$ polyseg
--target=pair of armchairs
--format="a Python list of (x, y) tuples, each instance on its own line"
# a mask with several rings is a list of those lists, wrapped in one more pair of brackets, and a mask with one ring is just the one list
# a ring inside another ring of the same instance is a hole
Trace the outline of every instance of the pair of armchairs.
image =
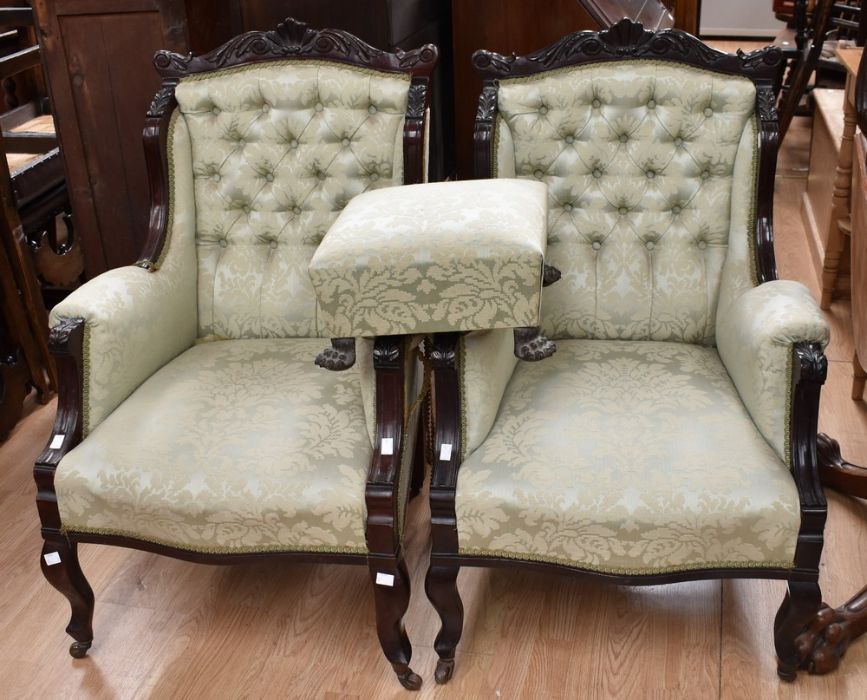
[[(718, 53), (680, 31), (649, 32), (626, 20), (605, 33), (577, 33), (525, 58), (478, 51), (473, 60), (484, 81), (475, 128), (478, 177), (530, 179), (547, 185), (546, 283), (540, 311), (545, 353), (520, 352), (511, 328), (339, 340), (317, 360), (337, 373), (313, 365), (327, 332), (306, 269), (326, 232), (350, 200), (368, 189), (423, 182), (429, 78), (437, 56), (435, 46), (397, 54), (379, 52), (341, 31), (314, 31), (288, 20), (274, 32), (245, 34), (204, 57), (158, 53), (155, 62), (165, 80), (148, 113), (145, 140), (153, 194), (150, 242), (141, 263), (96, 277), (53, 310), (51, 337), (62, 384), (55, 430), (35, 469), (44, 544), (41, 563), (46, 579), (71, 601), (72, 656), (83, 656), (91, 645), (94, 596), (77, 562), (78, 542), (116, 544), (196, 561), (224, 564), (275, 556), (368, 565), (374, 589), (379, 640), (401, 683), (415, 690), (422, 681), (409, 667), (411, 648), (401, 621), (411, 593), (401, 546), (408, 495), (421, 487), (426, 460), (431, 466), (432, 555), (425, 588), (444, 623), (436, 639), (438, 683), (450, 679), (463, 621), (456, 577), (462, 565), (542, 566), (637, 585), (713, 577), (782, 578), (790, 584), (775, 625), (780, 676), (790, 680), (805, 663), (795, 639), (822, 604), (817, 579), (826, 506), (816, 466), (816, 425), (828, 329), (814, 301), (800, 284), (775, 280), (771, 217), (777, 134), (774, 100), (783, 59), (776, 49), (735, 56)], [(459, 263), (476, 255), (472, 241), (442, 253)]]

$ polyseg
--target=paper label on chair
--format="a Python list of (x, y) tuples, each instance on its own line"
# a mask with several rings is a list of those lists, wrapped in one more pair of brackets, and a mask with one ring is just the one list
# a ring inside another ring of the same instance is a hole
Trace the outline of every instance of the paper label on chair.
[(52, 566), (61, 563), (61, 558), (58, 552), (49, 552), (43, 555), (43, 556), (47, 566)]
[(383, 438), (381, 442), (381, 455), (394, 455), (394, 438)]
[(55, 450), (61, 448), (64, 442), (65, 434), (58, 434), (53, 437), (50, 444), (48, 448)]
[(377, 572), (375, 582), (378, 585), (389, 587), (394, 587), (394, 575), (382, 572)]
[(440, 461), (446, 461), (450, 460), (452, 452), (452, 444), (448, 443), (443, 443), (441, 446), (440, 453), (439, 457)]

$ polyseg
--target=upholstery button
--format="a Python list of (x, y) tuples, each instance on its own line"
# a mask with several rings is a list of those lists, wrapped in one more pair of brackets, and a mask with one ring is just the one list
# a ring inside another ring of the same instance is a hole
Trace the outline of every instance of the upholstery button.
[(595, 250), (600, 250), (602, 246), (601, 242), (597, 241), (593, 241), (591, 245), (592, 249)]
[(539, 109), (539, 114), (545, 115), (548, 111), (547, 107), (543, 105)]
[(591, 104), (593, 108), (597, 108), (601, 107), (601, 101), (598, 99), (594, 99)]
[(652, 170), (647, 170), (646, 173), (646, 177), (649, 179), (654, 179), (656, 176), (656, 172)]
[(215, 106), (211, 110), (214, 115), (218, 115), (220, 114), (220, 110), (219, 108)]
[(278, 244), (277, 245), (277, 241), (273, 240), (269, 242), (269, 248), (273, 250), (277, 248)]
[(571, 212), (573, 209), (573, 205), (570, 203), (566, 203), (565, 205), (564, 203), (563, 209), (567, 212)]
[(646, 249), (652, 251), (655, 247), (655, 243), (652, 241), (647, 241), (645, 244)]
[(290, 148), (294, 149), (298, 147), (299, 144), (297, 140), (296, 139), (292, 139), (289, 144)]
[(342, 146), (346, 147), (349, 146), (350, 142), (351, 141), (347, 138), (343, 138), (341, 142)]
[(322, 112), (323, 110), (323, 106), (321, 103), (317, 103), (314, 108), (316, 112)]
[(574, 136), (570, 135), (569, 135), (565, 137), (565, 141), (567, 144), (571, 144), (574, 143)]
[(538, 179), (542, 179), (544, 175), (544, 172), (540, 170), (536, 170), (534, 173), (534, 176)]
[(371, 104), (368, 108), (368, 113), (371, 114), (371, 115), (376, 113), (377, 112), (377, 108), (373, 105)]
[(240, 147), (244, 147), (246, 145), (246, 141), (242, 138), (237, 141), (237, 145)]
[(263, 113), (267, 113), (270, 109), (270, 105), (266, 103), (262, 105), (261, 110)]
[(626, 143), (628, 140), (628, 135), (626, 134), (621, 134), (619, 137), (619, 138), (620, 143)]
[(679, 206), (674, 206), (671, 210), (672, 214), (677, 215), (681, 213), (681, 207)]
[(592, 176), (595, 178), (600, 178), (602, 174), (601, 170), (597, 168), (595, 168), (592, 172)]
[(214, 175), (213, 173), (212, 179), (217, 182), (221, 180), (221, 177), (219, 173), (215, 173)]
[(647, 102), (647, 108), (650, 109), (655, 109), (656, 105), (656, 104), (655, 100), (651, 99)]
[(707, 117), (711, 117), (713, 114), (713, 110), (709, 107), (704, 109), (704, 116)]
[(269, 173), (267, 175), (266, 173), (265, 180), (268, 182), (273, 182), (274, 178), (273, 174)]
[(326, 176), (325, 172), (319, 171), (316, 175), (317, 179), (321, 181), (325, 181)]
[(618, 212), (621, 215), (625, 215), (629, 212), (628, 211), (627, 207), (623, 206), (619, 207)]
[(370, 174), (370, 180), (372, 181), (376, 181), (379, 179), (379, 175), (375, 172)]
[(709, 178), (710, 177), (710, 173), (708, 170), (704, 170), (701, 174), (701, 178), (705, 180)]
[(681, 147), (683, 144), (683, 139), (679, 137), (674, 139), (674, 145), (677, 147)]
[(297, 206), (296, 206), (292, 208), (292, 212), (297, 215), (300, 215), (301, 213), (301, 208)]
[(220, 239), (219, 242), (219, 246), (222, 248), (226, 248), (227, 246), (227, 240), (225, 239)]
[(250, 205), (244, 205), (242, 208), (243, 212), (247, 214), (249, 214), (251, 210), (249, 206)]
[(706, 241), (702, 240), (698, 242), (698, 248), (702, 250), (703, 250), (707, 248), (707, 244)]

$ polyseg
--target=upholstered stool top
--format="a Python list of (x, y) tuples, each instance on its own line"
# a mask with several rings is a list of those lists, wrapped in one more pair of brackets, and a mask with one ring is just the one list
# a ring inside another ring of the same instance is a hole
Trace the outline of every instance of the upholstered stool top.
[(545, 184), (527, 180), (494, 179), (403, 186), (367, 192), (352, 199), (330, 228), (310, 262), (309, 271), (319, 306), (319, 329), (324, 336), (345, 337), (409, 334), (536, 326), (539, 321), (547, 224), (547, 196)]

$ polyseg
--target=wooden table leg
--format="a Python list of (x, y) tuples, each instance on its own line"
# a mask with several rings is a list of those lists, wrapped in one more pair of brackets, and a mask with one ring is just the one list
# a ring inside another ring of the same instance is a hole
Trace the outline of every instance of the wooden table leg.
[(849, 97), (851, 87), (847, 83), (846, 96), (844, 100), (844, 127), (835, 175), (832, 202), (832, 211), (828, 231), (822, 275), (822, 294), (820, 304), (822, 309), (829, 309), (836, 285), (840, 261), (845, 241), (844, 233), (841, 229), (841, 223), (850, 219), (850, 201), (854, 140), (857, 121), (857, 113)]
[[(836, 669), (850, 644), (867, 631), (867, 585), (851, 599), (835, 610), (825, 604), (813, 620), (795, 640), (800, 659), (800, 667), (812, 673), (823, 674)], [(820, 434), (818, 441), (818, 455), (821, 479), (825, 485), (848, 495), (867, 499), (867, 469), (847, 462), (842, 458), (838, 442), (824, 434)]]

